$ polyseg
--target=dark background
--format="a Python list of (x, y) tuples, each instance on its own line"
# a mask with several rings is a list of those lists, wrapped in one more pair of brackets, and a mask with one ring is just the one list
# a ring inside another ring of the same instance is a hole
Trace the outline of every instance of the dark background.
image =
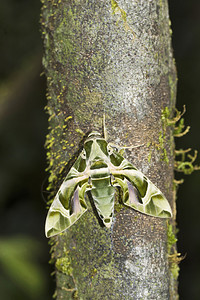
[[(55, 286), (54, 279), (49, 276), (52, 270), (48, 263), (50, 258), (48, 242), (44, 235), (44, 223), (46, 215), (46, 208), (44, 189), (47, 178), (45, 173), (46, 161), (44, 146), (48, 123), (44, 108), (46, 104), (45, 93), (45, 77), (40, 75), (42, 71), (41, 63), (42, 57), (42, 43), (39, 22), (41, 2), (34, 0), (8, 0), (0, 3), (0, 55), (1, 59), (0, 78), (0, 283), (1, 299), (8, 300), (51, 299)], [(200, 126), (200, 5), (199, 0), (184, 0), (180, 1), (170, 0), (170, 17), (172, 22), (174, 54), (178, 71), (178, 87), (177, 108), (181, 111), (184, 103), (188, 107), (185, 116), (185, 124), (191, 126), (191, 130), (186, 136), (176, 139), (177, 148), (187, 148), (200, 149), (200, 140), (199, 136)], [(185, 183), (179, 187), (177, 204), (178, 212), (177, 220), (179, 230), (178, 237), (178, 251), (187, 256), (181, 263), (181, 271), (179, 279), (179, 285), (180, 299), (199, 299), (200, 291), (200, 238), (199, 234), (200, 224), (199, 212), (200, 208), (200, 171), (184, 177)], [(175, 177), (180, 178), (179, 173)]]

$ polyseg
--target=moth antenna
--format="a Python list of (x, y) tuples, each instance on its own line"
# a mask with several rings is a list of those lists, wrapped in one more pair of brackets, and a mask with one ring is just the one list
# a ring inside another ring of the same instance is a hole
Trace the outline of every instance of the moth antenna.
[(125, 151), (125, 149), (133, 149), (138, 148), (144, 146), (144, 143), (139, 145), (133, 146), (129, 146), (121, 147), (119, 150), (120, 155), (123, 155)]
[(124, 149), (131, 149), (138, 148), (144, 146), (145, 143), (142, 144), (141, 144), (134, 146), (126, 146), (120, 148)]

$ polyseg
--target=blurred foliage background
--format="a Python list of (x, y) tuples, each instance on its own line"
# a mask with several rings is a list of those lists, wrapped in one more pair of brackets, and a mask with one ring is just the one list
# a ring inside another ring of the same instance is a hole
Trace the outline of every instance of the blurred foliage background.
[[(176, 138), (176, 149), (185, 149), (189, 148), (196, 149), (200, 152), (200, 90), (199, 86), (200, 78), (200, 0), (185, 0), (179, 1), (169, 0), (170, 16), (172, 26), (173, 36), (172, 34), (174, 52), (178, 73), (178, 82), (177, 107), (180, 111), (185, 103), (187, 111), (184, 116), (185, 124), (191, 126), (190, 132), (186, 135), (180, 138)], [(179, 186), (177, 204), (177, 225), (179, 229), (178, 236), (178, 251), (187, 256), (180, 264), (181, 272), (180, 270), (179, 285), (180, 299), (192, 299), (196, 300), (200, 298), (200, 237), (199, 233), (200, 229), (200, 220), (199, 216), (200, 206), (200, 171), (196, 171), (190, 175), (180, 176), (184, 178), (184, 183)], [(200, 154), (198, 154), (198, 163), (200, 166)], [(180, 178), (179, 174), (176, 174), (176, 178)]]
[[(41, 4), (39, 0), (8, 0), (0, 3), (0, 36), (1, 40), (0, 53), (1, 60), (0, 77), (0, 187), (1, 194), (0, 201), (0, 283), (1, 299), (8, 300), (51, 299), (55, 286), (54, 280), (50, 275), (52, 270), (48, 263), (50, 258), (48, 242), (44, 235), (44, 223), (46, 215), (46, 204), (42, 196), (47, 177), (45, 173), (46, 161), (44, 146), (48, 125), (44, 108), (46, 104), (45, 93), (45, 77), (41, 76), (42, 44), (39, 21)], [(178, 71), (178, 92), (177, 107), (180, 111), (185, 103), (187, 107), (187, 111), (184, 117), (186, 124), (192, 126), (189, 134), (176, 140), (177, 148), (187, 148), (200, 149), (200, 98), (199, 79), (200, 65), (200, 2), (196, 0), (185, 0), (179, 1), (169, 0), (170, 16), (172, 23), (174, 53)], [(177, 218), (179, 231), (178, 236), (178, 251), (187, 255), (181, 264), (180, 283), (179, 287), (180, 299), (199, 299), (200, 291), (200, 262), (199, 258), (200, 248), (200, 239), (199, 235), (200, 221), (199, 215), (200, 205), (200, 171), (184, 177), (185, 183), (179, 187), (177, 204), (178, 212)], [(176, 178), (181, 178), (178, 173)]]
[(46, 205), (42, 197), (43, 187), (47, 174), (45, 174), (46, 160), (44, 145), (48, 126), (46, 113), (44, 112), (46, 87), (45, 77), (40, 75), (42, 71), (42, 44), (39, 21), (41, 4), (39, 0), (7, 0), (0, 3), (0, 38), (1, 42), (0, 51), (1, 62), (0, 73), (0, 190), (1, 194), (0, 199), (0, 298), (4, 300), (52, 299), (52, 295), (54, 291), (54, 282), (50, 275), (52, 271), (48, 263), (50, 259), (48, 241), (44, 236), (44, 224), (46, 213)]

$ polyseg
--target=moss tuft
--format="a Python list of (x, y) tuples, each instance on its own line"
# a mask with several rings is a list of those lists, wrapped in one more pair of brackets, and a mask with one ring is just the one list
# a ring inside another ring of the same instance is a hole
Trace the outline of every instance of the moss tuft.
[(176, 244), (177, 240), (177, 239), (173, 231), (173, 226), (170, 224), (168, 224), (167, 227), (167, 248), (168, 254), (170, 254), (173, 246)]
[(176, 172), (181, 172), (185, 174), (186, 175), (190, 175), (193, 171), (200, 170), (200, 165), (194, 165), (194, 163), (197, 157), (198, 152), (196, 151), (198, 150), (194, 150), (194, 155), (188, 154), (191, 152), (191, 148), (183, 150), (184, 149), (175, 150), (175, 157), (180, 157), (179, 160), (175, 160), (174, 164)]
[(129, 31), (133, 34), (133, 38), (134, 40), (136, 35), (135, 33), (131, 27), (129, 25), (127, 21), (127, 15), (125, 11), (120, 7), (117, 1), (113, 0), (111, 0), (111, 6), (113, 15), (117, 15), (119, 16), (116, 22), (117, 26), (120, 20), (121, 21), (123, 22), (123, 26), (126, 32)]
[(176, 281), (179, 275), (179, 271), (180, 269), (178, 265), (183, 258), (184, 260), (184, 257), (181, 257), (181, 254), (177, 252), (176, 247), (177, 238), (176, 237), (173, 228), (174, 227), (170, 224), (168, 224), (167, 229), (167, 249), (169, 261), (169, 267), (171, 274)]
[(69, 258), (70, 257), (64, 256), (66, 257), (59, 258), (56, 260), (56, 264), (55, 265), (58, 271), (59, 271), (65, 274), (70, 275), (72, 274), (72, 271), (71, 262)]
[[(170, 114), (171, 114), (168, 107), (166, 107), (161, 111), (161, 115), (162, 129), (159, 133), (158, 139), (158, 143), (152, 142), (154, 141), (148, 142), (147, 146), (151, 148), (150, 149), (148, 157), (148, 162), (152, 161), (151, 160), (151, 159), (153, 148), (155, 148), (158, 152), (160, 154), (161, 160), (162, 161), (166, 162), (166, 164), (169, 164), (169, 159), (167, 153), (166, 147), (167, 143), (167, 127), (170, 126), (169, 121)], [(173, 143), (172, 144), (173, 146)]]

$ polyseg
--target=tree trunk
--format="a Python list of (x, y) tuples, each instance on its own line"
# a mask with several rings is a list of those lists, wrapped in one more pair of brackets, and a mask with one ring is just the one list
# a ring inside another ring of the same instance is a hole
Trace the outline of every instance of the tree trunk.
[[(50, 130), (47, 140), (48, 156), (50, 167), (50, 183), (49, 188), (53, 188), (52, 196), (56, 194), (56, 184), (61, 183), (80, 150), (84, 139), (82, 134), (87, 135), (90, 130), (102, 131), (102, 121), (104, 112), (109, 141), (122, 146), (142, 145), (140, 147), (126, 151), (125, 157), (147, 176), (166, 196), (175, 212), (173, 194), (173, 133), (171, 127), (165, 126), (163, 110), (167, 108), (172, 113), (175, 105), (176, 75), (172, 52), (167, 0), (142, 0), (138, 1), (126, 0), (115, 1), (111, 0), (71, 0), (53, 1), (43, 0), (42, 23), (45, 53), (43, 62), (47, 78), (48, 88), (48, 111), (50, 115)], [(147, 216), (130, 209), (116, 207), (113, 225), (110, 229), (100, 226), (92, 208), (90, 201), (86, 199), (89, 209), (75, 224), (64, 233), (53, 239), (53, 248), (56, 261), (57, 299), (128, 299), (176, 299), (176, 283), (170, 273), (167, 252), (167, 220)]]

